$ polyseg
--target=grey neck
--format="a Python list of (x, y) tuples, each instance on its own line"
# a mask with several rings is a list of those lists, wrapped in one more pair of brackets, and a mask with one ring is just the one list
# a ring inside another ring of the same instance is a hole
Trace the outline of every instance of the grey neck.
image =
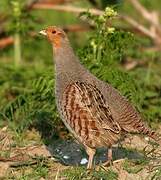
[(69, 44), (69, 42), (67, 42), (63, 44), (63, 46), (56, 49), (53, 47), (54, 54), (55, 68), (57, 77), (60, 74), (65, 74), (69, 77), (74, 75), (75, 78), (79, 72), (85, 70), (83, 66), (80, 63), (78, 59), (75, 55), (72, 48)]
[(54, 54), (55, 71), (56, 85), (56, 94), (58, 98), (59, 99), (66, 88), (69, 84), (76, 81), (83, 80), (83, 73), (84, 75), (86, 71), (84, 67), (80, 64), (79, 60), (75, 55), (73, 51), (73, 50), (69, 44), (64, 44), (63, 46), (56, 49), (55, 50), (53, 46)]

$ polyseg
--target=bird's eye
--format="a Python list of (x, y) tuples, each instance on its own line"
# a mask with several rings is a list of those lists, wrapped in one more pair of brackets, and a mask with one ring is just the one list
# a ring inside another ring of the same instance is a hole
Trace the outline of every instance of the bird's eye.
[(56, 30), (54, 30), (53, 29), (52, 34), (56, 34)]

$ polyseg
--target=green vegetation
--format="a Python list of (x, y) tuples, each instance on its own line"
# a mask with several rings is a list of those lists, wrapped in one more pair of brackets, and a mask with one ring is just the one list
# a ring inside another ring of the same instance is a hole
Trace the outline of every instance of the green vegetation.
[(99, 169), (99, 171), (95, 171), (95, 170), (91, 172), (89, 172), (84, 168), (76, 167), (78, 168), (74, 168), (70, 170), (66, 170), (63, 172), (63, 176), (68, 178), (69, 180), (78, 179), (78, 180), (85, 179), (87, 176), (89, 179), (96, 180), (102, 179), (105, 180), (105, 179), (112, 180), (117, 180), (118, 174), (111, 170), (106, 171)]

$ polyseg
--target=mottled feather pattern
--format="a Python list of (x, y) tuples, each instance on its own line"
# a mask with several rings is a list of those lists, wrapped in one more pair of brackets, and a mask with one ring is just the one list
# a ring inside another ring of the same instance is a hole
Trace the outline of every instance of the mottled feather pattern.
[(101, 92), (94, 86), (88, 83), (84, 82), (76, 82), (69, 85), (68, 85), (63, 94), (62, 103), (61, 108), (62, 106), (62, 113), (66, 121), (75, 132), (79, 141), (84, 144), (94, 148), (96, 147), (109, 146), (111, 145), (119, 139), (121, 131), (121, 129), (118, 123), (114, 120)]
[[(123, 99), (115, 99), (116, 102), (118, 102), (122, 101), (121, 108), (121, 112), (118, 120), (119, 124), (123, 130), (124, 130), (131, 133), (139, 133), (144, 134), (152, 138), (157, 141), (158, 141), (159, 136), (152, 130), (143, 122), (141, 117), (140, 115), (135, 109), (127, 100), (123, 98)], [(121, 96), (119, 97), (121, 98)]]

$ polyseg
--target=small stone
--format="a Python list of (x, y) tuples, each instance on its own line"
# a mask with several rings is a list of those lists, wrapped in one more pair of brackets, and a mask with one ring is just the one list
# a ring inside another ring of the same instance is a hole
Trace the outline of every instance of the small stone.
[(3, 179), (6, 175), (7, 171), (9, 168), (10, 164), (6, 162), (0, 162), (0, 180), (2, 178)]
[(89, 163), (87, 162), (89, 161), (85, 158), (83, 158), (80, 163), (81, 165)]
[(145, 137), (145, 140), (148, 141), (149, 141), (149, 137)]
[(69, 156), (64, 155), (63, 158), (65, 159), (69, 159)]

